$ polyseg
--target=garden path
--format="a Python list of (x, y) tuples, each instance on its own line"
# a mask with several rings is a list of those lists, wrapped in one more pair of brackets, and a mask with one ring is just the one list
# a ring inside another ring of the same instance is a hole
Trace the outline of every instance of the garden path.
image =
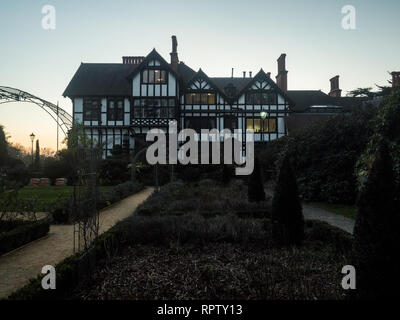
[[(55, 265), (67, 257), (73, 254), (73, 225), (51, 225), (49, 233), (46, 237), (39, 239), (0, 257), (0, 299), (6, 298), (13, 292), (28, 283), (29, 279), (36, 277), (41, 271), (43, 265)], [(100, 233), (105, 232), (119, 221), (131, 215), (138, 206), (152, 194), (154, 188), (148, 187), (138, 193), (128, 197), (100, 211)]]
[[(334, 213), (323, 209), (308, 203), (302, 203), (304, 218), (309, 220), (313, 219), (314, 220), (318, 220), (326, 222), (331, 225), (339, 228), (353, 235), (353, 233), (355, 222), (354, 220)], [(272, 197), (273, 193), (271, 189), (267, 188), (265, 190), (266, 194)]]

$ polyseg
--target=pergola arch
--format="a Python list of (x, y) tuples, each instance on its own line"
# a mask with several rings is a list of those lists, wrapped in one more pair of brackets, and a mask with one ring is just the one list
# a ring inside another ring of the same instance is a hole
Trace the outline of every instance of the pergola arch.
[(4, 86), (0, 86), (0, 104), (12, 102), (23, 102), (34, 103), (48, 113), (57, 124), (57, 125), (66, 136), (68, 132), (72, 127), (73, 121), (72, 116), (68, 112), (56, 105), (48, 101), (44, 100), (24, 91), (14, 88)]

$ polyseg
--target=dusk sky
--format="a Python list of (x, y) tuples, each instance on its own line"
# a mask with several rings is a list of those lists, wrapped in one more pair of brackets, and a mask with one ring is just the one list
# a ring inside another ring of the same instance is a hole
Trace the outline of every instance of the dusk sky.
[[(232, 66), (235, 70), (235, 76), (242, 76), (242, 71), (270, 71), (274, 80), (277, 72), (276, 60), (281, 53), (287, 53), (288, 89), (317, 89), (329, 93), (329, 78), (340, 74), (340, 85), (344, 95), (350, 90), (360, 87), (372, 87), (376, 84), (387, 85), (390, 78), (388, 71), (400, 71), (398, 32), (400, 28), (400, 1), (396, 0), (302, 0), (244, 0), (180, 1), (176, 0), (130, 1), (124, 0), (104, 1), (94, 0), (68, 1), (0, 0), (0, 86), (15, 87), (52, 102), (72, 113), (72, 102), (62, 94), (81, 62), (121, 63), (123, 55), (147, 55), (154, 47), (168, 62), (171, 49), (171, 35), (177, 35), (179, 59), (197, 71), (200, 67), (210, 76), (230, 76)], [(39, 139), (42, 147), (56, 148), (56, 125), (47, 113), (35, 105), (19, 103), (0, 104), (0, 122), (11, 136), (11, 141), (30, 146), (29, 133), (34, 132)], [(53, 5), (56, 10), (56, 30), (46, 30), (42, 28), (42, 9), (43, 5)], [(356, 10), (356, 30), (346, 30), (342, 28), (342, 8), (346, 5), (352, 5)]]

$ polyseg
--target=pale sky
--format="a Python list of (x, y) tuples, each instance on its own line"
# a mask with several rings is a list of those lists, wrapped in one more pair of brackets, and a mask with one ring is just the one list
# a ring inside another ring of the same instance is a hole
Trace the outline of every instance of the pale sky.
[[(344, 93), (358, 87), (371, 87), (375, 84), (386, 85), (390, 77), (387, 72), (400, 70), (399, 56), (400, 0), (370, 0), (246, 0), (213, 1), (169, 0), (137, 1), (118, 0), (108, 1), (93, 0), (69, 1), (0, 0), (0, 85), (18, 88), (50, 101), (71, 112), (71, 101), (61, 95), (81, 62), (110, 62), (119, 63), (123, 55), (147, 55), (154, 47), (168, 62), (171, 49), (171, 35), (177, 35), (179, 59), (197, 71), (200, 67), (210, 76), (230, 76), (231, 68), (235, 68), (235, 76), (242, 76), (243, 71), (258, 72), (260, 68), (271, 72), (274, 80), (277, 70), (276, 60), (282, 52), (287, 54), (288, 90), (319, 89), (329, 93), (329, 78), (340, 74), (340, 86)], [(56, 148), (56, 125), (47, 113), (35, 105), (18, 103), (0, 104), (0, 122), (11, 136), (11, 141), (30, 146), (29, 134), (33, 131), (40, 140), (41, 147)], [(44, 5), (53, 5), (56, 10), (56, 30), (44, 30), (41, 24), (43, 16), (41, 12)], [(356, 30), (344, 30), (341, 25), (343, 15), (341, 11), (344, 5), (352, 5), (356, 10)]]

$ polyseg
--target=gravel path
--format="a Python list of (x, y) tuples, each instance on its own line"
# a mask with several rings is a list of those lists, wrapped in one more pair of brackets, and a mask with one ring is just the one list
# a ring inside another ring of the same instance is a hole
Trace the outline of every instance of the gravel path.
[[(73, 225), (51, 225), (49, 233), (46, 237), (39, 239), (0, 257), (0, 299), (5, 298), (14, 291), (24, 286), (32, 278), (36, 277), (41, 271), (43, 265), (55, 265), (67, 257), (73, 254)], [(136, 194), (126, 198), (100, 212), (100, 233), (105, 232), (119, 221), (131, 215), (139, 204), (143, 202), (153, 192), (153, 188), (148, 187)]]
[[(302, 203), (304, 218), (310, 220), (312, 219), (326, 222), (333, 226), (337, 227), (351, 234), (353, 234), (354, 227), (355, 221), (352, 219), (336, 214), (313, 205), (306, 203)], [(270, 196), (273, 196), (273, 192), (269, 189), (265, 189), (265, 193)]]

